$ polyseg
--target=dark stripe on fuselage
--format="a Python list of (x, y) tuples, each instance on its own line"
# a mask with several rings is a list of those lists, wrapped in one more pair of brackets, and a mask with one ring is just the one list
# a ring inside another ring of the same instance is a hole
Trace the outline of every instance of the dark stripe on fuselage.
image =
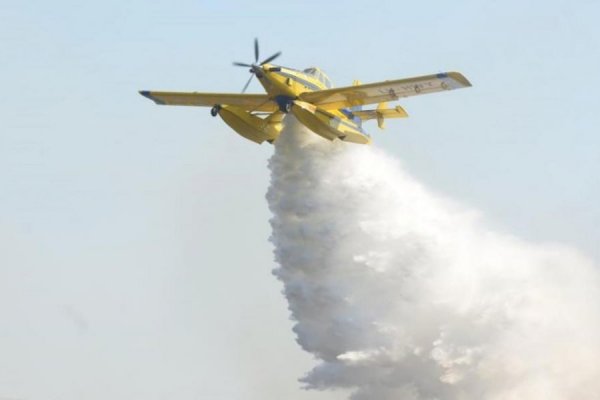
[(348, 119), (352, 121), (360, 128), (362, 127), (362, 120), (354, 115), (354, 113), (350, 110), (352, 109), (340, 109), (339, 111), (343, 113)]
[(362, 128), (359, 124), (357, 124), (354, 120), (350, 119), (347, 120), (331, 114), (331, 113), (318, 109), (318, 112), (320, 112), (326, 115), (333, 120), (338, 124), (344, 125), (350, 128), (355, 129), (364, 134), (367, 136), (369, 136)]
[(292, 74), (282, 71), (278, 71), (280, 72), (273, 72), (275, 73), (295, 81), (302, 84), (309, 89), (313, 90), (314, 91), (322, 90), (324, 89), (306, 80)]

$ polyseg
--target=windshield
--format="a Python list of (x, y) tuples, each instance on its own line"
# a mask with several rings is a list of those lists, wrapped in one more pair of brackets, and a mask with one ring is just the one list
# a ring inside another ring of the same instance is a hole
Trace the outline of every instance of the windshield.
[(315, 76), (318, 80), (324, 84), (326, 88), (331, 88), (332, 84), (328, 76), (319, 69), (315, 67), (311, 67), (304, 70), (304, 73), (309, 74)]

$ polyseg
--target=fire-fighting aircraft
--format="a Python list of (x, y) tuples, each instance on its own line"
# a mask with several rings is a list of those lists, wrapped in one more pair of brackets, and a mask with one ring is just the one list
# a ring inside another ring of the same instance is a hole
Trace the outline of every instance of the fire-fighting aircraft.
[[(282, 120), (286, 114), (291, 113), (303, 124), (315, 133), (329, 140), (339, 140), (362, 144), (370, 143), (370, 137), (362, 128), (362, 121), (376, 119), (379, 127), (383, 129), (385, 118), (403, 118), (409, 116), (401, 106), (388, 107), (387, 102), (406, 97), (462, 88), (471, 86), (470, 82), (459, 72), (446, 72), (404, 79), (362, 84), (356, 80), (352, 86), (333, 88), (330, 80), (322, 71), (314, 67), (301, 71), (270, 63), (280, 56), (281, 51), (259, 62), (259, 43), (254, 39), (254, 64), (234, 62), (234, 66), (248, 67), (251, 74), (241, 93), (220, 93), (140, 91), (142, 95), (161, 105), (202, 106), (211, 107), (211, 116), (219, 116), (233, 129), (242, 136), (259, 144), (265, 141), (272, 143), (277, 139), (282, 129)], [(255, 75), (266, 90), (266, 94), (246, 94), (245, 92)], [(363, 110), (362, 106), (368, 104), (379, 104), (374, 110)]]

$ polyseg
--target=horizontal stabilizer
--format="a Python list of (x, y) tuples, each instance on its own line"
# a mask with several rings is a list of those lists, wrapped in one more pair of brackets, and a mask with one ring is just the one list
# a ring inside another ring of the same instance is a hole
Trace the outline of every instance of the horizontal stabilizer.
[(387, 118), (407, 118), (408, 116), (407, 112), (400, 106), (397, 106), (393, 109), (375, 110), (368, 110), (354, 111), (353, 114), (362, 120), (376, 119), (380, 116)]
[(386, 108), (385, 103), (381, 103), (380, 107), (375, 110), (369, 110), (353, 111), (354, 115), (364, 121), (364, 120), (377, 119), (378, 125), (382, 130), (384, 127), (384, 120), (387, 118), (405, 118), (409, 116), (404, 109), (400, 106), (390, 109)]

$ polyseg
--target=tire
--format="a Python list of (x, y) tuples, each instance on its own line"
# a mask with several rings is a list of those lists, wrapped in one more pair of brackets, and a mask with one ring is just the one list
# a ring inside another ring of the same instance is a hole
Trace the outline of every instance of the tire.
[(219, 112), (221, 107), (218, 105), (216, 105), (212, 107), (210, 111), (211, 116), (215, 117), (217, 116)]

